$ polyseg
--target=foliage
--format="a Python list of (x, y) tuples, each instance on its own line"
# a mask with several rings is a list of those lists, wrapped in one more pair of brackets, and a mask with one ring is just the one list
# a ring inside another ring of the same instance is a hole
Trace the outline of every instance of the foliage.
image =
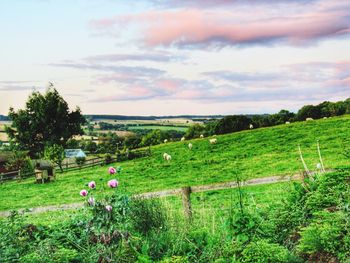
[(200, 124), (193, 124), (195, 125), (191, 125), (187, 130), (185, 137), (189, 139), (196, 138), (200, 137), (200, 135), (205, 133), (205, 126)]
[(55, 145), (45, 147), (44, 154), (44, 158), (53, 162), (57, 164), (61, 170), (62, 171), (63, 171), (62, 167), (62, 163), (65, 157), (64, 153), (64, 149), (62, 145), (61, 145), (53, 144)]
[(242, 253), (242, 262), (258, 262), (256, 263), (272, 262), (276, 263), (291, 262), (289, 252), (286, 248), (277, 244), (270, 243), (268, 240), (261, 239), (261, 240), (254, 242), (249, 243), (244, 249)]
[(68, 104), (52, 86), (44, 94), (34, 91), (29, 97), (26, 103), (26, 108), (18, 110), (17, 112), (11, 107), (8, 116), (12, 122), (12, 126), (6, 128), (9, 138), (18, 144), (19, 149), (24, 150), (29, 150), (31, 156), (37, 156), (42, 153), (46, 144), (51, 145), (56, 144), (64, 146), (69, 138), (73, 135), (84, 133), (80, 125), (85, 124), (85, 120), (78, 107), (75, 111), (69, 112)]
[(81, 165), (85, 164), (86, 160), (86, 157), (75, 157), (75, 161), (78, 166), (83, 166)]
[(167, 139), (167, 136), (165, 132), (158, 129), (152, 131), (146, 135), (142, 137), (141, 144), (143, 146), (149, 146), (158, 144), (163, 143), (164, 140)]
[(22, 175), (31, 174), (34, 172), (34, 168), (32, 160), (27, 156), (27, 152), (23, 151), (13, 151), (11, 155), (10, 153), (10, 157), (6, 164), (6, 169), (11, 170), (16, 170), (14, 171), (20, 170)]

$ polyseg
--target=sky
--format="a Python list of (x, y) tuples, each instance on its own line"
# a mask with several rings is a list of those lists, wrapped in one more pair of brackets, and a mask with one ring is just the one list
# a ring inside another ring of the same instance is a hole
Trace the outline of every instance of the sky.
[(7, 114), (10, 107), (17, 109), (23, 108), (30, 93), (34, 91), (45, 92), (50, 81), (67, 102), (72, 110), (79, 106), (84, 114), (147, 115), (194, 115), (272, 113), (284, 109), (296, 111), (305, 104), (317, 104), (325, 100), (334, 101), (350, 98), (350, 0), (147, 0), (121, 1), (115, 0), (0, 0), (0, 114)]

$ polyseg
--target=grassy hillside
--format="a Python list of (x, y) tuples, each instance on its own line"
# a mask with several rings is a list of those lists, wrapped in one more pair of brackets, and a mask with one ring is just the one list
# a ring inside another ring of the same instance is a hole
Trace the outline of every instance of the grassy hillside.
[[(191, 152), (187, 146), (189, 141), (165, 144), (153, 147), (151, 157), (121, 163), (123, 170), (119, 177), (122, 187), (130, 192), (143, 192), (174, 188), (187, 185), (199, 185), (234, 180), (234, 173), (238, 173), (241, 177), (245, 179), (275, 175), (293, 174), (303, 170), (298, 154), (297, 147), (300, 143), (304, 154), (304, 158), (310, 169), (315, 169), (318, 159), (316, 141), (319, 140), (326, 168), (330, 168), (349, 164), (349, 160), (343, 155), (343, 145), (350, 146), (350, 116), (298, 123), (217, 136), (218, 141), (217, 145), (210, 145), (207, 138), (190, 141), (194, 145)], [(34, 184), (32, 178), (21, 182), (9, 182), (0, 186), (0, 210), (24, 207), (31, 207), (52, 204), (60, 204), (80, 201), (79, 191), (84, 187), (87, 182), (94, 180), (99, 184), (103, 184), (112, 177), (106, 174), (107, 167), (97, 167), (92, 169), (67, 173), (59, 176), (56, 182), (42, 185)], [(161, 158), (164, 151), (172, 156), (171, 162), (167, 163)]]

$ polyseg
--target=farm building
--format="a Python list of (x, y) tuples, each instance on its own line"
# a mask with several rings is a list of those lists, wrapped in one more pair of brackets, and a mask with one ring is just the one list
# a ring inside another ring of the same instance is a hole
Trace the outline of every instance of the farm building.
[(83, 150), (79, 149), (66, 149), (64, 150), (65, 158), (79, 158), (86, 157), (86, 155)]

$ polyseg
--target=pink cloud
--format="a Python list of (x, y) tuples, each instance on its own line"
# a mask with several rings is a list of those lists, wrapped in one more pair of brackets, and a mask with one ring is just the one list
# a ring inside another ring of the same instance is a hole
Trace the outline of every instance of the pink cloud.
[(253, 8), (248, 11), (233, 8), (208, 10), (209, 9), (181, 9), (169, 11), (152, 11), (136, 14), (120, 16), (110, 20), (98, 20), (93, 22), (99, 25), (106, 25), (103, 29), (115, 27), (119, 31), (121, 23), (128, 28), (136, 25), (138, 29), (138, 33), (143, 43), (149, 46), (169, 46), (173, 45), (177, 46), (210, 45), (214, 44), (223, 45), (239, 45), (272, 43), (278, 41), (286, 42), (292, 45), (299, 45), (322, 39), (342, 36), (350, 34), (350, 3), (342, 8), (334, 4), (322, 5), (318, 6), (315, 4), (311, 9), (315, 11), (293, 12), (288, 12), (283, 16), (277, 14), (266, 8)]

